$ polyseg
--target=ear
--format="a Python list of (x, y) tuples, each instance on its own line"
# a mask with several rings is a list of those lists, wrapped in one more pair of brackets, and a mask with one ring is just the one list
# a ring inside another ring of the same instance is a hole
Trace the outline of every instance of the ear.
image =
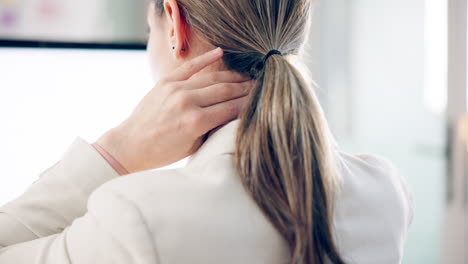
[(186, 45), (188, 38), (188, 30), (187, 25), (185, 19), (181, 15), (177, 0), (165, 0), (164, 7), (166, 11), (165, 13), (169, 22), (169, 37), (174, 47), (173, 53), (176, 58), (181, 58), (187, 55), (188, 49), (188, 45)]

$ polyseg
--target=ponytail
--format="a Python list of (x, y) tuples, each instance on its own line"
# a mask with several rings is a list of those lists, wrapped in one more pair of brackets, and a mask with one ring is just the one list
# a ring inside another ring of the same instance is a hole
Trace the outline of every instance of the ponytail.
[[(236, 140), (235, 165), (243, 184), (265, 215), (287, 241), (292, 255), (290, 264), (322, 264), (327, 259), (334, 264), (344, 263), (340, 257), (332, 236), (332, 217), (337, 174), (326, 121), (308, 78), (303, 74), (288, 60), (290, 54), (297, 54), (305, 42), (310, 25), (310, 14), (313, 0), (206, 0), (202, 1), (178, 0), (178, 4), (188, 26), (205, 41), (224, 50), (223, 62), (227, 69), (250, 75), (252, 66), (263, 61), (261, 70), (255, 73), (256, 85), (250, 96), (249, 108), (242, 113)], [(273, 47), (285, 52), (284, 57), (277, 53), (263, 54)], [(163, 13), (163, 0), (156, 0), (156, 6)]]
[(333, 156), (325, 125), (318, 101), (301, 73), (285, 58), (273, 54), (266, 62), (258, 78), (250, 100), (250, 107), (242, 114), (236, 142), (235, 164), (244, 185), (263, 212), (288, 242), (292, 256), (291, 263), (296, 264), (324, 263), (326, 257), (333, 263), (344, 263), (339, 254), (332, 238), (332, 211), (333, 195), (335, 190)]

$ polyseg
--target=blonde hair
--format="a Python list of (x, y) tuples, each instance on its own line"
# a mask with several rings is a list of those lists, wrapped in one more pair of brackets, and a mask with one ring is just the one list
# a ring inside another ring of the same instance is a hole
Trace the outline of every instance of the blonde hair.
[[(340, 256), (334, 241), (332, 231), (332, 221), (334, 197), (337, 186), (335, 159), (329, 131), (320, 104), (316, 98), (311, 79), (299, 70), (296, 64), (292, 62), (291, 57), (299, 54), (307, 38), (309, 28), (312, 5), (311, 0), (177, 0), (182, 15), (189, 27), (197, 32), (212, 45), (221, 47), (226, 52), (222, 60), (228, 69), (247, 74), (252, 74), (256, 81), (256, 85), (250, 96), (248, 109), (241, 114), (236, 140), (235, 165), (245, 187), (265, 215), (287, 241), (291, 252), (291, 264), (321, 264), (327, 259), (333, 263), (345, 263)], [(264, 56), (271, 50), (279, 50), (282, 54), (273, 54), (261, 65)], [(156, 0), (159, 11), (164, 12), (163, 0)]]

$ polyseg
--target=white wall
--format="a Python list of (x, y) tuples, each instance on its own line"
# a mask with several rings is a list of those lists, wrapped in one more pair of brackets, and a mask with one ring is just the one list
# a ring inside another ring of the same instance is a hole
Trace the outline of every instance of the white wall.
[(432, 94), (428, 96), (428, 85), (432, 80), (442, 84), (440, 76), (425, 76), (427, 68), (434, 74), (440, 74), (439, 69), (427, 64), (433, 57), (426, 57), (431, 54), (437, 57), (442, 50), (435, 49), (428, 53), (424, 50), (435, 45), (426, 45), (424, 33), (435, 28), (426, 29), (425, 10), (426, 0), (352, 0), (328, 0), (319, 2), (314, 36), (316, 43), (315, 58), (311, 60), (318, 81), (324, 94), (324, 100), (329, 120), (336, 136), (343, 149), (354, 152), (371, 152), (383, 155), (395, 163), (403, 176), (407, 178), (414, 195), (415, 216), (405, 252), (404, 264), (431, 264), (440, 263), (442, 213), (445, 197), (445, 118), (443, 114), (434, 112), (434, 107), (428, 107), (435, 97), (436, 109), (440, 110), (443, 106), (436, 95), (445, 93), (444, 87), (436, 87), (434, 98), (434, 85), (430, 86)]
[(406, 251), (405, 263), (440, 263), (442, 216), (444, 202), (445, 168), (444, 152), (445, 148), (445, 120), (443, 114), (437, 115), (430, 112), (424, 100), (425, 53), (424, 22), (425, 0), (406, 1), (402, 0), (389, 1), (359, 0), (353, 2), (353, 35), (351, 45), (352, 63), (351, 70), (355, 116), (355, 149), (379, 152), (393, 160), (399, 167), (402, 174), (407, 177), (414, 194), (415, 216)]

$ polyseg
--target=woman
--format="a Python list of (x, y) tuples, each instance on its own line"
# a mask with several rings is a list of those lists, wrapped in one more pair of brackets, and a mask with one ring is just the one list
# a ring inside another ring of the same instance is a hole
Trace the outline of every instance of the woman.
[[(300, 56), (310, 24), (311, 0), (157, 0), (150, 5), (148, 19), (150, 30), (148, 50), (158, 84), (141, 102), (130, 117), (104, 135), (92, 146), (78, 137), (59, 161), (42, 173), (40, 178), (21, 197), (0, 208), (0, 263), (167, 263), (174, 264), (197, 263), (380, 263), (401, 263), (405, 238), (412, 219), (411, 195), (396, 168), (384, 158), (370, 154), (352, 155), (339, 151), (334, 143), (309, 80), (291, 60)], [(192, 154), (188, 165), (180, 170), (150, 171)]]

